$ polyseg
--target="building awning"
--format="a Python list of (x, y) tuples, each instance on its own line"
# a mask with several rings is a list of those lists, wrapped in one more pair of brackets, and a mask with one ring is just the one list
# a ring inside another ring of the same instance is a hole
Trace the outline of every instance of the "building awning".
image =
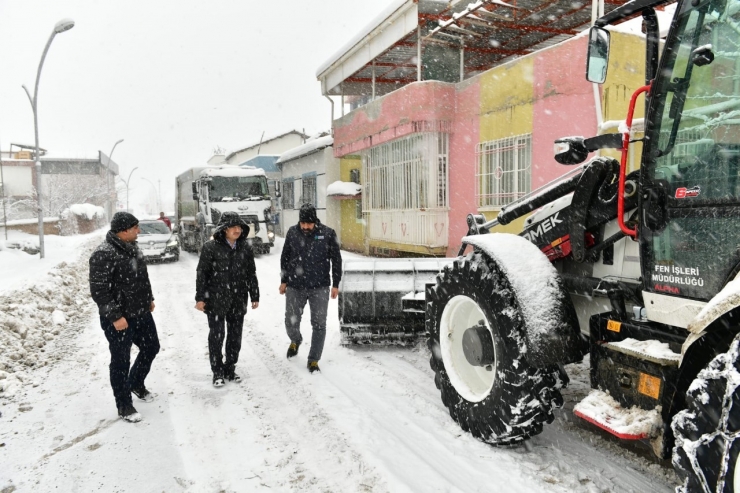
[(394, 0), (386, 9), (318, 69), (317, 74), (324, 95), (379, 96), (391, 92), (407, 84), (421, 80), (441, 80), (449, 82), (458, 82), (513, 59), (567, 40), (589, 27), (596, 15), (607, 13), (630, 0), (479, 0), (475, 1), (407, 0)]

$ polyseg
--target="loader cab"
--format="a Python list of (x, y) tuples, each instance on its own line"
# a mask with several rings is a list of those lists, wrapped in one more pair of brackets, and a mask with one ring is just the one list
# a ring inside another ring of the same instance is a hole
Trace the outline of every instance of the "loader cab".
[(639, 231), (644, 289), (649, 292), (707, 301), (737, 274), (740, 263), (740, 101), (740, 63), (736, 52), (740, 42), (740, 3), (736, 0), (695, 0), (682, 3), (667, 40), (663, 58), (651, 90), (642, 160)]

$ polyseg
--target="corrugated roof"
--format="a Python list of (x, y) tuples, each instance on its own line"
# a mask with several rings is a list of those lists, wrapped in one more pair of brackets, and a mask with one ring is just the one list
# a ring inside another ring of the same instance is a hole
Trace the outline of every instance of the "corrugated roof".
[[(388, 93), (417, 80), (417, 54), (419, 38), (421, 36), (423, 80), (443, 80), (453, 74), (456, 78), (455, 82), (460, 80), (460, 51), (462, 47), (463, 80), (510, 60), (567, 40), (590, 26), (592, 15), (592, 3), (585, 0), (479, 0), (475, 1), (395, 0), (387, 8), (347, 44), (320, 67), (317, 77), (321, 81), (324, 94), (335, 95), (371, 95), (374, 77), (376, 96)], [(630, 0), (605, 0), (603, 12), (607, 13)], [(408, 9), (416, 9), (416, 24), (408, 19)], [(440, 77), (440, 66), (450, 71)]]

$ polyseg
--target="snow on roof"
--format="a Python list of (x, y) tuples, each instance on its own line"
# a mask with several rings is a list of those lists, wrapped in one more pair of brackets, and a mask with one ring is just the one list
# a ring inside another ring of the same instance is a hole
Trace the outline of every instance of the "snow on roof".
[(200, 174), (200, 176), (205, 177), (209, 176), (212, 177), (218, 176), (219, 177), (237, 177), (260, 176), (265, 176), (265, 172), (263, 169), (246, 166), (236, 166), (231, 165), (227, 166), (223, 166), (210, 168), (203, 170)]
[(289, 135), (293, 134), (297, 135), (301, 137), (305, 140), (308, 136), (301, 132), (297, 130), (291, 130), (279, 135), (267, 138), (243, 148), (229, 152), (225, 158), (227, 161), (233, 156), (241, 152), (248, 150)]
[(559, 310), (556, 305), (561, 296), (556, 269), (538, 247), (524, 238), (509, 233), (496, 233), (492, 234), (466, 236), (463, 241), (481, 249), (493, 259), (503, 270), (514, 291), (524, 318), (526, 328), (530, 341), (540, 341), (558, 322), (557, 314)]
[(82, 216), (89, 220), (94, 219), (96, 215), (100, 217), (105, 217), (105, 211), (102, 207), (93, 205), (93, 204), (86, 203), (84, 204), (74, 204), (69, 207), (70, 212), (77, 216)]
[(280, 155), (280, 157), (277, 161), (277, 164), (281, 164), (304, 156), (325, 148), (333, 145), (333, 137), (329, 135), (312, 140), (305, 143), (292, 149), (291, 149)]
[(352, 196), (360, 194), (362, 190), (362, 186), (353, 182), (335, 181), (328, 186), (326, 190), (327, 196), (335, 196), (339, 195), (348, 196)]

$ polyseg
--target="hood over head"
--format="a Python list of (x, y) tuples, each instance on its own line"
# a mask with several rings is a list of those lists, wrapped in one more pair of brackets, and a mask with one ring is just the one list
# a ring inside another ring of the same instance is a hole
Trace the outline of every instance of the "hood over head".
[(217, 225), (217, 227), (214, 233), (214, 238), (220, 237), (221, 238), (225, 238), (225, 230), (233, 226), (241, 226), (242, 230), (242, 233), (239, 239), (246, 238), (250, 231), (250, 226), (240, 217), (238, 213), (231, 211), (227, 211), (222, 214)]

